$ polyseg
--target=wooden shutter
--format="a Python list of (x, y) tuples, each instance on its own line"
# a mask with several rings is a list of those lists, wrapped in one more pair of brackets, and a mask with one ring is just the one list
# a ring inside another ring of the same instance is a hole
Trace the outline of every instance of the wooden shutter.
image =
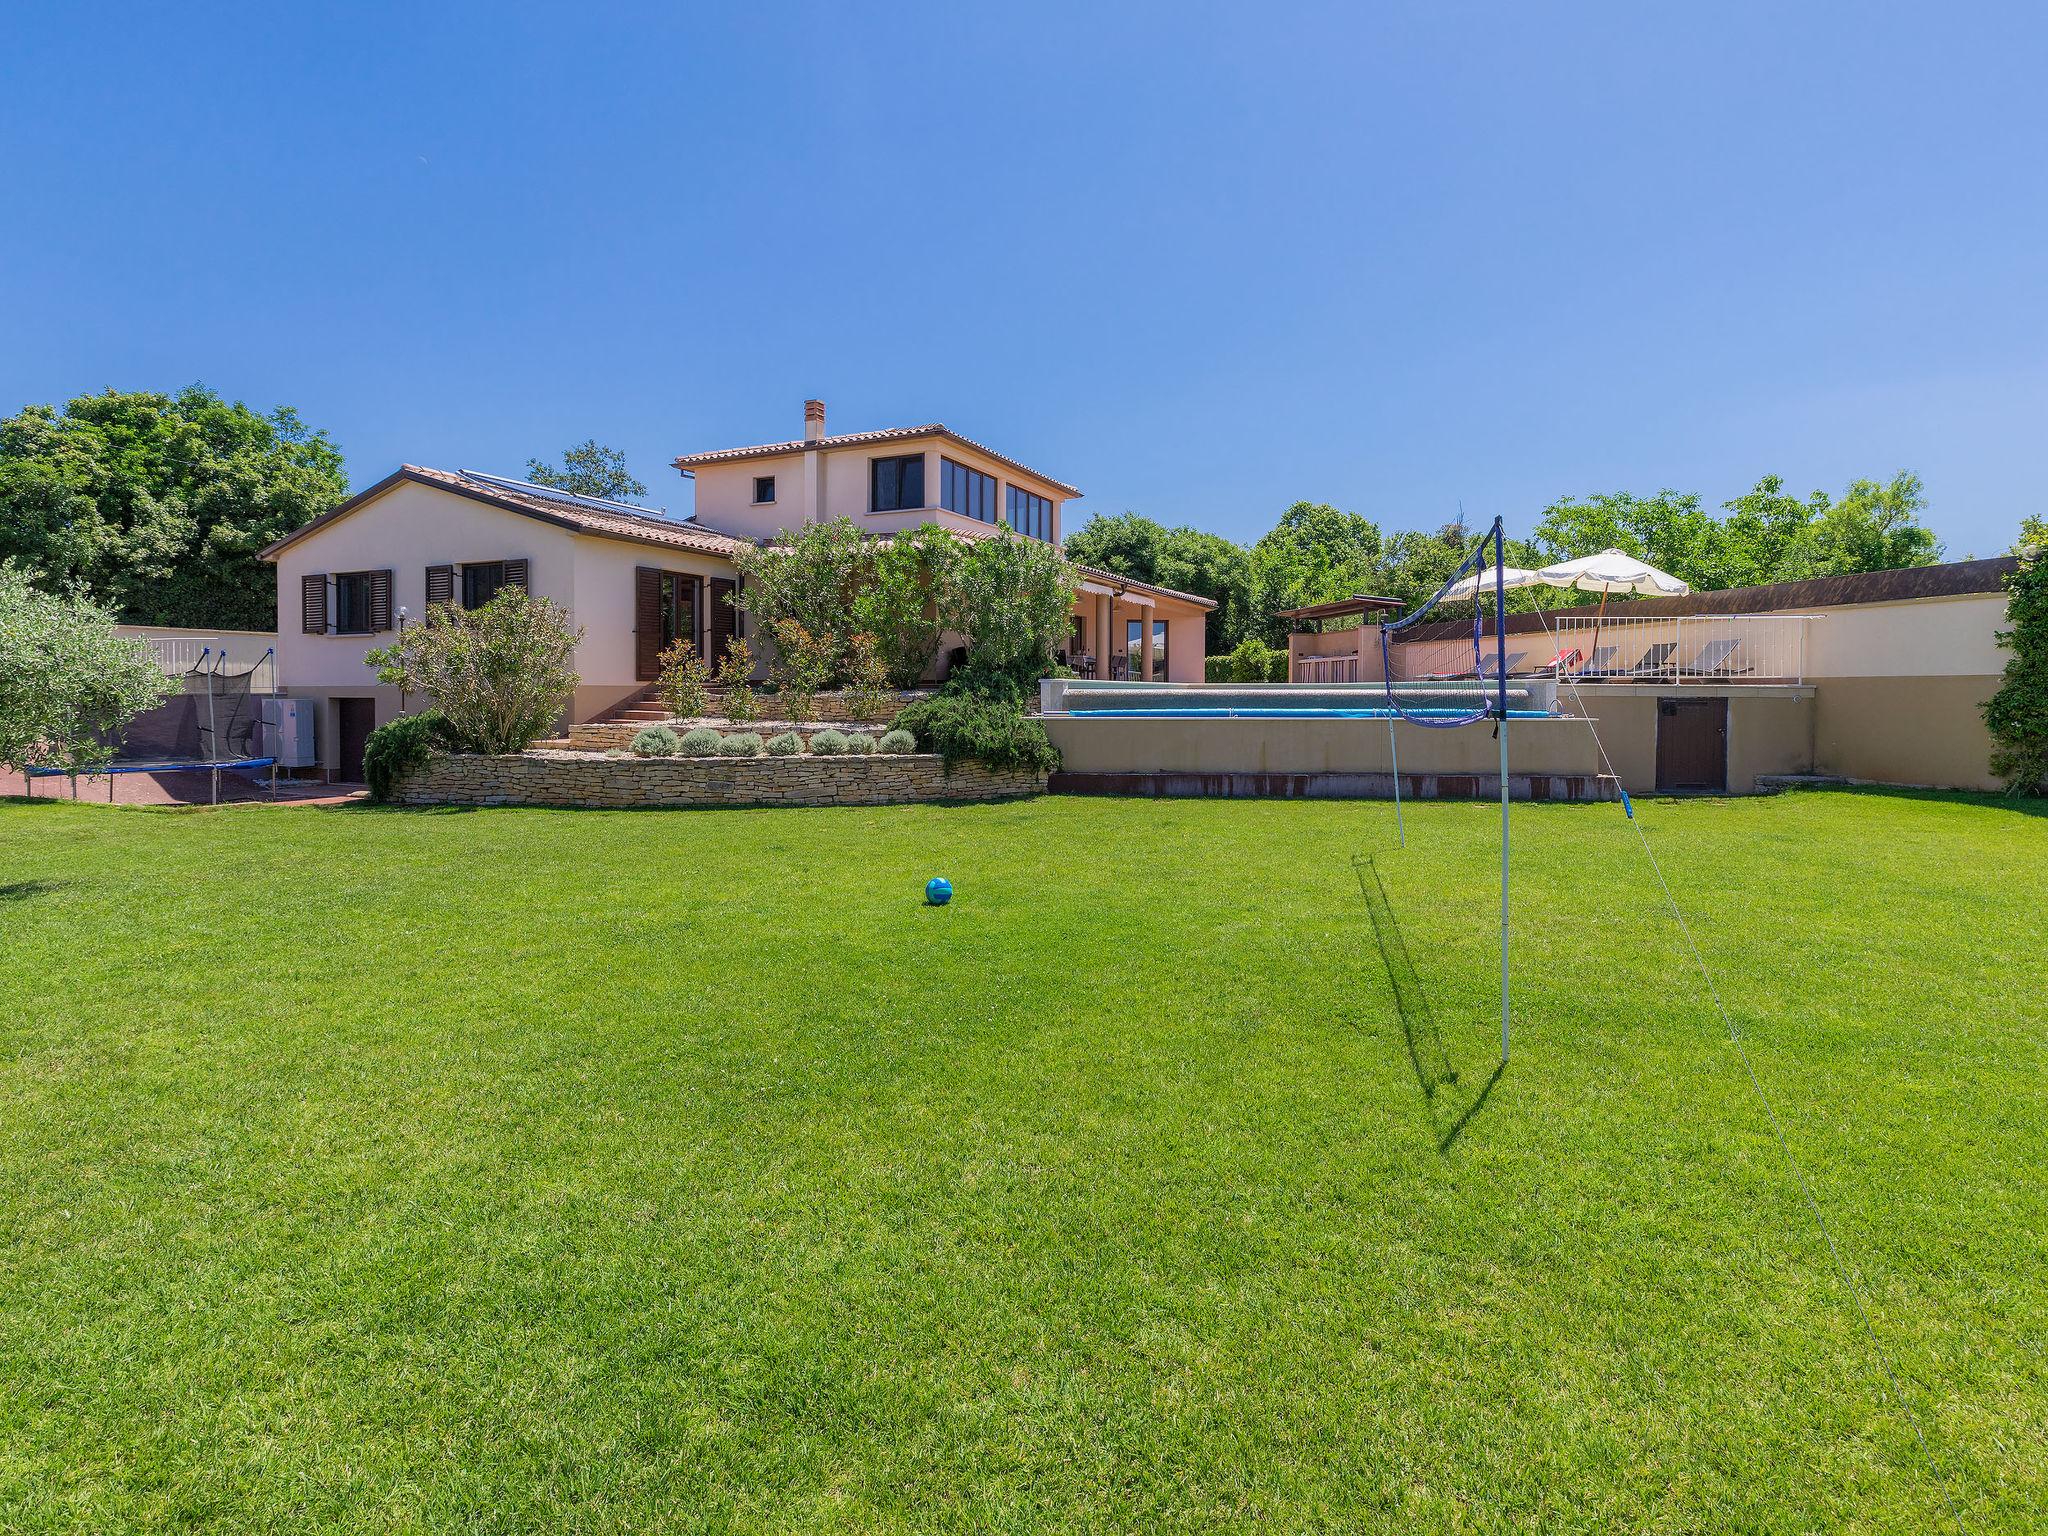
[(310, 634), (325, 634), (328, 629), (328, 603), (327, 576), (323, 574), (309, 574), (302, 577), (303, 632)]
[(388, 569), (369, 572), (369, 626), (372, 633), (383, 633), (393, 628), (393, 572)]
[(637, 680), (652, 681), (659, 677), (659, 655), (661, 648), (660, 619), (660, 591), (662, 572), (657, 569), (643, 566), (635, 569), (634, 637), (635, 641), (635, 675)]
[(529, 590), (529, 561), (524, 558), (503, 561), (503, 585), (517, 588), (523, 591)]
[(737, 592), (737, 581), (713, 576), (709, 583), (709, 640), (706, 649), (706, 659), (715, 671), (725, 658), (728, 642), (738, 634), (739, 614), (730, 601)]
[(452, 565), (428, 566), (425, 571), (425, 601), (429, 608), (439, 605), (451, 605), (454, 600), (455, 571)]

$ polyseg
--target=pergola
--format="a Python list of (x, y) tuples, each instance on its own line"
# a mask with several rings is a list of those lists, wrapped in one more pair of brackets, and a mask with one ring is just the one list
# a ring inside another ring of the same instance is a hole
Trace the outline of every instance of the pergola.
[[(1359, 593), (1346, 598), (1276, 611), (1276, 617), (1286, 621), (1289, 629), (1289, 680), (1320, 683), (1369, 681), (1380, 672), (1377, 649), (1368, 656), (1365, 638), (1377, 630), (1369, 621), (1373, 615), (1390, 615), (1407, 605), (1401, 599)], [(1341, 621), (1342, 627), (1355, 629), (1356, 644), (1346, 650), (1332, 650), (1323, 645), (1304, 645), (1303, 637), (1322, 634)]]

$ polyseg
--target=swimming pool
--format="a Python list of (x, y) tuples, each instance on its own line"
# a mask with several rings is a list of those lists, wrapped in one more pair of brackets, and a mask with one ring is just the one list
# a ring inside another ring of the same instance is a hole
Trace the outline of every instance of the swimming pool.
[[(1059, 679), (1046, 687), (1045, 708), (1078, 717), (1171, 718), (1382, 719), (1399, 717), (1387, 704), (1385, 687), (1379, 683), (1339, 685), (1275, 684), (1271, 685), (1103, 683)], [(1394, 690), (1406, 714), (1427, 719), (1456, 719), (1495, 707), (1498, 688), (1467, 682), (1396, 684)], [(1542, 680), (1511, 680), (1507, 690), (1509, 719), (1544, 719), (1553, 716), (1554, 685)]]

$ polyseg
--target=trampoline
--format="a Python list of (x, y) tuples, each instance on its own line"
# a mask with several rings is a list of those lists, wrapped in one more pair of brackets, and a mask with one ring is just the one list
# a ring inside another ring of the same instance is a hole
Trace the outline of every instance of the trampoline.
[[(135, 774), (152, 775), (179, 772), (209, 772), (211, 776), (212, 803), (218, 805), (220, 798), (220, 774), (224, 771), (241, 771), (269, 768), (271, 795), (277, 792), (277, 760), (273, 757), (248, 757), (233, 759), (138, 763), (112, 762), (87, 771), (83, 778), (106, 777), (108, 803), (114, 802), (114, 782), (117, 776)], [(34, 798), (34, 782), (40, 778), (71, 778), (72, 798), (79, 799), (77, 782), (81, 775), (65, 767), (29, 767), (24, 774), (25, 786), (30, 798)]]

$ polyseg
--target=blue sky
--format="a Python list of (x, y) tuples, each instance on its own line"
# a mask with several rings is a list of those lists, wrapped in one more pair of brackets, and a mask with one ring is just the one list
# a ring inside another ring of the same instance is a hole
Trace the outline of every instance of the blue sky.
[(359, 486), (404, 460), (508, 472), (590, 435), (622, 448), (658, 503), (688, 509), (673, 454), (795, 435), (805, 395), (825, 397), (836, 431), (939, 419), (1085, 489), (1076, 512), (1132, 509), (1250, 539), (1294, 499), (1328, 500), (1398, 528), (1501, 513), (1518, 532), (1558, 495), (1673, 485), (1721, 502), (1772, 470), (1800, 490), (1917, 469), (1951, 557), (2002, 551), (2048, 481), (2048, 120), (2038, 101), (2048, 17), (2039, 7), (1512, 5), (605, 5), (417, 4), (18, 7), (1, 57), (0, 406), (199, 380), (258, 406), (289, 402), (338, 438)]

